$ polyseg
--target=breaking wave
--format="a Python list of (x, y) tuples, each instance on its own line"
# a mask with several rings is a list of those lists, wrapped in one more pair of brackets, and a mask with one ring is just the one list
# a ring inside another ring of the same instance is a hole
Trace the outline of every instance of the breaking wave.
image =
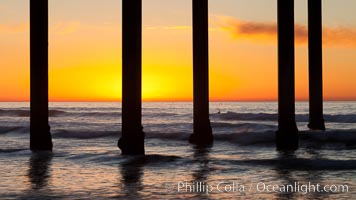
[[(229, 121), (229, 120), (246, 121), (277, 121), (278, 117), (278, 113), (239, 113), (230, 111), (225, 113), (219, 113), (210, 114), (212, 119), (219, 119)], [(121, 112), (118, 108), (116, 112), (115, 110), (95, 111), (85, 110), (87, 111), (73, 111), (53, 109), (49, 111), (49, 117), (86, 117), (90, 118), (103, 117), (114, 117), (118, 118), (121, 117)], [(325, 114), (324, 118), (326, 122), (347, 123), (356, 123), (356, 114)], [(151, 112), (147, 113), (143, 112), (143, 116), (148, 118), (152, 118), (179, 117), (191, 117), (191, 115), (184, 114), (180, 114), (169, 112)], [(0, 116), (5, 117), (30, 117), (30, 111), (22, 109), (12, 110), (8, 110), (0, 109)], [(307, 122), (309, 119), (309, 114), (296, 114), (296, 121), (301, 122)]]

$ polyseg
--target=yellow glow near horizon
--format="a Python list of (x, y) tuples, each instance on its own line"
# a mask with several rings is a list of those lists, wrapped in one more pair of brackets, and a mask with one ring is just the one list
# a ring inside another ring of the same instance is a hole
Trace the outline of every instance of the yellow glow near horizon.
[[(92, 1), (76, 0), (51, 1), (49, 55), (49, 101), (120, 101), (122, 89), (121, 44), (121, 27), (120, 2), (113, 0), (107, 1), (108, 5)], [(277, 55), (275, 6), (268, 5), (275, 0), (253, 1), (240, 1), (223, 0), (211, 2), (210, 31), (210, 101), (260, 101), (277, 99)], [(143, 35), (142, 96), (144, 101), (191, 101), (193, 97), (191, 7), (191, 1), (170, 1), (151, 0), (151, 4), (144, 0)], [(337, 7), (330, 1), (325, 2), (324, 29), (324, 100), (356, 100), (355, 58), (356, 52), (356, 24), (351, 19), (354, 14), (355, 1), (345, 1), (345, 7)], [(5, 1), (0, 4), (0, 10), (5, 17), (0, 19), (0, 92), (0, 101), (29, 101), (29, 43), (28, 10), (28, 1)], [(296, 1), (296, 38), (296, 100), (308, 100), (308, 60), (305, 16), (305, 5)], [(260, 13), (250, 14), (250, 9), (259, 9)], [(260, 5), (270, 6), (268, 10)], [(14, 13), (15, 8), (22, 7)], [(166, 9), (170, 5), (173, 9)], [(79, 8), (83, 11), (77, 12)]]

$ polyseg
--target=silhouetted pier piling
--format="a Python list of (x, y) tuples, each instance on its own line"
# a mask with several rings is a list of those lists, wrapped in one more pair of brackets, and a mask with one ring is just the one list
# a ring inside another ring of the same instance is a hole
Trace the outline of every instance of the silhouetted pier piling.
[(48, 119), (48, 0), (30, 0), (30, 94), (30, 149), (34, 151), (48, 150), (52, 151), (52, 141)]
[(208, 0), (193, 0), (193, 85), (193, 121), (194, 119), (193, 128), (193, 133), (190, 137), (189, 141), (192, 143), (205, 145), (206, 144), (210, 144), (213, 142), (213, 138), (212, 129), (210, 124), (209, 113), (209, 36), (208, 31), (209, 33), (208, 16)]
[(142, 0), (123, 0), (122, 3), (122, 73), (122, 117), (122, 135), (118, 143), (118, 145), (123, 154), (132, 155), (137, 155), (144, 154), (144, 134), (142, 124), (142, 83), (142, 7)]
[[(141, 155), (145, 153), (144, 146), (144, 135), (142, 123), (142, 0), (122, 0), (122, 7), (122, 81), (122, 135), (118, 143), (123, 154), (132, 155)], [(52, 150), (52, 141), (48, 119), (48, 0), (30, 0), (30, 72), (31, 80), (30, 147), (32, 151)], [(295, 71), (294, 16), (294, 0), (278, 0), (277, 4), (278, 10), (278, 130), (276, 134), (276, 144), (278, 150), (294, 150), (298, 148), (298, 131), (295, 120)], [(193, 133), (188, 141), (200, 145), (212, 144), (213, 136), (209, 116), (209, 34), (208, 11), (208, 0), (193, 0), (193, 47), (194, 117)], [(321, 0), (308, 0), (309, 41), (309, 84), (310, 106), (310, 122), (308, 126), (312, 129), (325, 130), (325, 126), (323, 118), (322, 63), (322, 8)]]
[(325, 130), (325, 125), (323, 117), (323, 91), (322, 68), (322, 5), (322, 0), (308, 0), (308, 28), (309, 62), (309, 122), (308, 126), (310, 129), (321, 130)]
[(278, 0), (278, 17), (277, 15), (278, 21), (278, 130), (276, 134), (276, 141), (277, 149), (282, 150), (293, 150), (298, 148), (298, 131), (295, 120), (295, 55), (294, 32), (294, 0)]

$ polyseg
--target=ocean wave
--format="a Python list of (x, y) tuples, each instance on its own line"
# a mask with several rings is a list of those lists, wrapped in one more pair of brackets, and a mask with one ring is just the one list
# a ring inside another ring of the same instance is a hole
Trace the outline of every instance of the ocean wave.
[(251, 132), (245, 133), (247, 132), (237, 133), (230, 133), (214, 134), (215, 141), (216, 140), (221, 141), (225, 141), (242, 145), (249, 145), (270, 144), (274, 144), (275, 140), (275, 132), (273, 131), (267, 131), (263, 132)]
[(188, 140), (190, 133), (186, 132), (172, 132), (168, 133), (156, 132), (146, 132), (145, 134), (145, 138), (162, 139), (180, 140)]
[(225, 120), (259, 120), (274, 121), (278, 119), (278, 115), (277, 114), (263, 113), (241, 113), (231, 112), (229, 111), (225, 113), (215, 114), (211, 114), (212, 117), (214, 117)]
[[(48, 112), (50, 117), (71, 117), (104, 118), (106, 117), (111, 118), (121, 118), (121, 109), (105, 110), (90, 109), (82, 110), (74, 110), (52, 109)], [(219, 113), (209, 114), (212, 119), (228, 121), (278, 121), (278, 113), (240, 113), (229, 111), (225, 113)], [(356, 114), (325, 114), (324, 118), (326, 122), (345, 123), (356, 123)], [(160, 118), (173, 117), (190, 118), (191, 114), (186, 113), (182, 114), (171, 112), (143, 112), (143, 117), (150, 118)], [(5, 117), (30, 117), (30, 111), (25, 109), (0, 109), (0, 116)], [(296, 114), (296, 121), (301, 122), (308, 122), (309, 118), (309, 114)]]
[[(274, 144), (275, 140), (275, 130), (277, 129), (277, 125), (272, 125), (260, 123), (250, 123), (252, 122), (240, 123), (214, 122), (212, 124), (215, 141), (225, 141), (243, 145), (267, 145)], [(105, 126), (102, 124), (93, 124), (89, 123), (85, 125), (80, 124), (70, 124), (70, 129), (52, 129), (51, 131), (54, 138), (65, 138), (88, 139), (92, 139), (112, 136), (116, 137), (120, 137), (121, 133), (121, 129), (119, 124)], [(356, 130), (332, 130), (328, 129), (327, 131), (300, 131), (300, 140), (307, 142), (318, 143), (342, 143), (348, 145), (352, 145), (356, 144)], [(177, 123), (173, 124), (166, 124), (162, 125), (158, 124), (147, 126), (144, 130), (147, 138), (177, 140), (187, 140), (192, 132), (191, 124), (187, 123)], [(0, 134), (29, 134), (29, 126), (0, 126)], [(61, 123), (57, 125), (60, 127)]]
[(355, 170), (356, 160), (342, 160), (320, 159), (309, 159), (284, 156), (286, 157), (282, 157), (274, 159), (248, 160), (230, 161), (238, 165), (243, 165), (241, 164), (257, 166), (255, 165), (271, 166), (279, 170), (284, 169), (301, 170), (305, 171), (305, 170), (309, 171), (318, 170)]
[(145, 164), (145, 165), (149, 164), (154, 165), (162, 165), (162, 163), (166, 164), (170, 162), (174, 162), (180, 159), (182, 159), (182, 157), (171, 155), (163, 155), (154, 154), (150, 155), (136, 156), (125, 157), (127, 158), (122, 164), (123, 167), (127, 167), (138, 166)]
[[(93, 118), (108, 117), (117, 118), (121, 117), (121, 111), (117, 110), (117, 111), (113, 110), (109, 111), (87, 111), (89, 110), (83, 111), (78, 111), (72, 110), (74, 111), (54, 110), (49, 110), (49, 117), (84, 117)], [(14, 110), (1, 110), (0, 108), (0, 116), (5, 117), (30, 117), (30, 110), (24, 110), (20, 109)], [(151, 113), (143, 113), (144, 117), (173, 117), (178, 115), (180, 114), (168, 112), (159, 112), (155, 113), (149, 112)]]
[(77, 117), (81, 117), (98, 118), (102, 117), (119, 118), (121, 116), (121, 112), (117, 111), (118, 112), (68, 112), (66, 116), (68, 117), (73, 116)]
[(356, 123), (356, 115), (352, 114), (338, 115), (331, 115), (327, 114), (325, 115), (324, 116), (324, 120), (327, 122), (331, 122), (348, 123)]
[(345, 131), (335, 130), (333, 131), (324, 131), (326, 132), (320, 131), (305, 131), (300, 134), (301, 139), (305, 140), (309, 140), (314, 142), (329, 143), (339, 143), (352, 144), (356, 144), (356, 130), (351, 130)]
[[(275, 144), (275, 131), (270, 130), (268, 131), (238, 132), (220, 133), (214, 133), (214, 137), (215, 141), (217, 141), (233, 143), (245, 146), (254, 145), (270, 146)], [(326, 144), (335, 144), (350, 145), (353, 149), (352, 145), (356, 144), (356, 130), (346, 131), (340, 131), (334, 130), (332, 131), (321, 132), (313, 131), (301, 131), (299, 135), (300, 135), (301, 144), (311, 143)], [(121, 136), (121, 131), (103, 131), (85, 130), (77, 131), (61, 130), (57, 130), (53, 132), (53, 138), (63, 138), (86, 139), (93, 139), (105, 137), (109, 137), (113, 136), (117, 138)], [(145, 139), (160, 139), (177, 140), (181, 141), (183, 140), (187, 140), (192, 132), (145, 132)]]
[(28, 133), (29, 131), (29, 127), (15, 126), (17, 127), (7, 126), (0, 126), (0, 134), (15, 133)]
[[(225, 120), (230, 120), (249, 121), (277, 121), (278, 119), (278, 114), (276, 113), (240, 113), (232, 112), (228, 111), (230, 112), (218, 114), (216, 113), (210, 115), (214, 118)], [(327, 122), (349, 123), (356, 123), (356, 115), (354, 114), (340, 114), (336, 115), (332, 114), (325, 114), (323, 119)], [(308, 122), (309, 118), (309, 114), (296, 114), (296, 121), (301, 122)]]
[(24, 151), (28, 151), (28, 149), (0, 149), (0, 153), (14, 153)]
[[(0, 109), (0, 116), (5, 117), (30, 117), (30, 110), (23, 110), (19, 109), (15, 110), (4, 110)], [(67, 113), (66, 111), (58, 110), (49, 110), (49, 117), (56, 117), (61, 116)]]
[(276, 130), (277, 128), (277, 126), (275, 125), (259, 123), (246, 122), (244, 123), (236, 123), (216, 122), (212, 122), (211, 125), (214, 131), (217, 132), (227, 132), (242, 133), (259, 132), (263, 132), (267, 131)]
[[(352, 145), (356, 144), (356, 130), (343, 131), (335, 130), (329, 131), (301, 131), (299, 135), (302, 144), (306, 142), (326, 144), (337, 143), (341, 143), (347, 145)], [(223, 141), (227, 141), (238, 144), (243, 145), (266, 145), (275, 143), (275, 131), (271, 131), (257, 132), (225, 133), (218, 134), (214, 134), (215, 140)]]
[(105, 137), (112, 136), (118, 136), (120, 135), (120, 131), (102, 131), (84, 130), (79, 130), (81, 131), (73, 130), (54, 130), (52, 134), (53, 138), (65, 138), (84, 139), (92, 139)]

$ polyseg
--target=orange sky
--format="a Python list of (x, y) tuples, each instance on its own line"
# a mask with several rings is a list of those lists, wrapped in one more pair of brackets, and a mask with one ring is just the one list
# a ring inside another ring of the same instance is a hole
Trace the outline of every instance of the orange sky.
[[(49, 92), (51, 101), (116, 101), (121, 99), (121, 21), (120, 2), (108, 0), (108, 5), (97, 6), (98, 2), (93, 0), (84, 2), (63, 0), (60, 4), (56, 1), (50, 1), (50, 31)], [(264, 6), (256, 3), (265, 2), (269, 6), (268, 2), (255, 0), (243, 4), (242, 1), (220, 0), (222, 1), (211, 1), (210, 8), (210, 100), (217, 101), (277, 100), (277, 60), (276, 27), (276, 12), (274, 3), (270, 10), (257, 11)], [(190, 1), (169, 1), (151, 0), (152, 4), (144, 4), (143, 35), (143, 100), (148, 101), (188, 101), (192, 99), (192, 53), (191, 8)], [(356, 23), (346, 19), (354, 17), (354, 12), (346, 6), (356, 8), (356, 3), (352, 1), (340, 8), (332, 8), (332, 1), (328, 0), (324, 8), (324, 100), (356, 100), (356, 57)], [(29, 101), (29, 41), (28, 18), (28, 2), (4, 0), (0, 5), (0, 11), (4, 17), (0, 17), (0, 79), (0, 101)], [(296, 10), (296, 100), (307, 100), (308, 95), (306, 18), (305, 5), (297, 3)], [(153, 7), (153, 2), (162, 7), (173, 6), (175, 10), (169, 11), (160, 10), (159, 6)], [(255, 16), (245, 11), (245, 9), (256, 9)], [(231, 6), (236, 6), (236, 13), (231, 12)], [(74, 14), (74, 10), (81, 8), (81, 13)], [(94, 8), (100, 15), (91, 14)], [(19, 10), (24, 12), (15, 12), (14, 7)]]

